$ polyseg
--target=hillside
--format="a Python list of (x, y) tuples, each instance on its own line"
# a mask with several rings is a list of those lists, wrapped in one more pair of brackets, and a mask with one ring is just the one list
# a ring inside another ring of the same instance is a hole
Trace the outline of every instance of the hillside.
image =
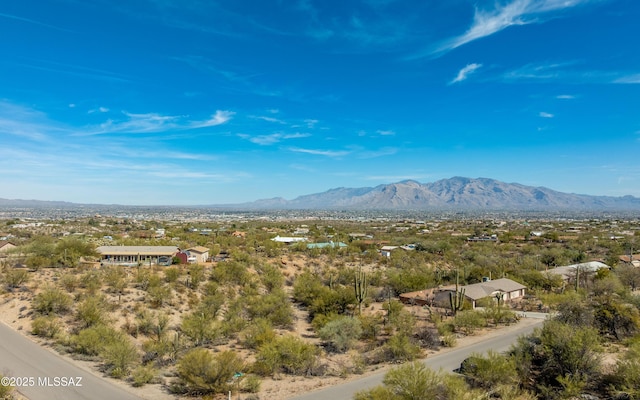
[(477, 210), (483, 209), (496, 210), (580, 210), (591, 211), (614, 210), (640, 210), (640, 199), (630, 196), (619, 197), (597, 196), (563, 193), (543, 187), (535, 187), (483, 178), (474, 179), (461, 177), (455, 177), (430, 183), (421, 183), (411, 180), (365, 188), (335, 188), (322, 193), (301, 196), (289, 201), (282, 199), (276, 202), (272, 200), (263, 200), (241, 205), (248, 208), (281, 209), (348, 209), (431, 210), (444, 209)]

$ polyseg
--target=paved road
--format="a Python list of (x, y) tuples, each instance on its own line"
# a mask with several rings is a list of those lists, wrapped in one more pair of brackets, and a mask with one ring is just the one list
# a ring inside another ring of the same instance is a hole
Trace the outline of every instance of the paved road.
[[(546, 315), (542, 314), (538, 315), (527, 315), (528, 318), (536, 318), (540, 321), (533, 325), (525, 326), (502, 335), (493, 337), (469, 346), (454, 349), (444, 353), (430, 357), (424, 360), (424, 363), (431, 368), (436, 370), (451, 371), (458, 368), (463, 360), (473, 353), (485, 353), (489, 350), (500, 352), (508, 350), (512, 344), (516, 341), (519, 336), (531, 333), (536, 327), (540, 327)], [(381, 384), (384, 376), (384, 372), (383, 372), (339, 385), (323, 389), (292, 398), (291, 400), (343, 400), (352, 399), (356, 392), (368, 389)]]
[[(0, 322), (0, 372), (3, 376), (15, 378), (16, 383), (23, 383), (22, 387), (16, 388), (30, 400), (58, 399), (63, 400), (139, 400), (140, 398), (113, 384), (85, 370), (74, 365), (64, 358), (37, 344)], [(64, 388), (62, 378), (73, 378), (73, 386), (69, 386), (69, 381)], [(76, 386), (78, 376), (82, 386)]]

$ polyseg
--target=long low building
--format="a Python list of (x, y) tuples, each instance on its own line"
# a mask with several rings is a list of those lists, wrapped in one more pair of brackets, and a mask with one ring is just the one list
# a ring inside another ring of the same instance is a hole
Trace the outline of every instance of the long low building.
[(174, 246), (99, 246), (96, 250), (100, 255), (100, 261), (104, 264), (130, 265), (147, 264), (160, 264), (171, 263), (171, 259), (180, 251), (178, 247)]

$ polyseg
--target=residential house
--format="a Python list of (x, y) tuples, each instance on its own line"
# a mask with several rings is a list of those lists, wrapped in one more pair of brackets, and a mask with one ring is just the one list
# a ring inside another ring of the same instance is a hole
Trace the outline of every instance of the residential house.
[(339, 249), (348, 247), (346, 243), (340, 242), (335, 242), (331, 241), (329, 242), (325, 242), (311, 243), (307, 244), (307, 248), (310, 249), (314, 249), (333, 248), (337, 248)]
[(133, 266), (142, 264), (144, 265), (159, 264), (159, 257), (167, 257), (171, 258), (176, 255), (179, 251), (178, 247), (174, 246), (99, 246), (96, 250), (100, 256), (100, 261), (102, 265), (108, 264), (125, 265)]
[(588, 262), (558, 267), (547, 270), (547, 273), (558, 275), (560, 275), (565, 282), (569, 282), (575, 279), (577, 273), (581, 273), (590, 274), (597, 272), (601, 269), (606, 269), (610, 271), (611, 267), (601, 262), (597, 261)]
[(274, 238), (270, 239), (276, 242), (289, 244), (303, 242), (309, 241), (307, 237), (280, 237), (279, 235)]
[[(500, 278), (502, 279), (490, 280), (482, 282), (458, 287), (458, 292), (463, 293), (467, 302), (468, 300), (474, 309), (478, 305), (478, 301), (485, 299), (499, 299), (504, 302), (508, 303), (524, 297), (526, 289), (526, 286), (507, 278)], [(433, 299), (433, 303), (443, 307), (450, 307), (450, 293), (455, 293), (456, 289), (455, 285), (449, 285), (434, 292)]]
[(11, 250), (17, 247), (17, 246), (10, 242), (6, 240), (2, 240), (1, 242), (0, 240), (0, 255), (5, 255)]
[(640, 254), (636, 254), (629, 256), (630, 255), (625, 255), (619, 256), (619, 261), (626, 264), (631, 265), (635, 267), (640, 267)]
[(191, 256), (196, 258), (195, 259), (194, 263), (204, 263), (208, 261), (209, 259), (209, 248), (208, 248), (201, 246), (196, 246), (191, 248), (187, 249)]

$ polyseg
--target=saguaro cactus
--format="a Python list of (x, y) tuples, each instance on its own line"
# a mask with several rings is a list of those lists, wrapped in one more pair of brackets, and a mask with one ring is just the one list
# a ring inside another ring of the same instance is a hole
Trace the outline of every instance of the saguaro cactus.
[(456, 290), (455, 294), (450, 292), (449, 294), (451, 307), (454, 316), (456, 315), (458, 310), (459, 311), (463, 309), (462, 308), (464, 303), (465, 289), (463, 287), (459, 292), (456, 286)]
[(354, 284), (355, 298), (358, 305), (359, 313), (360, 315), (362, 311), (362, 304), (366, 300), (368, 293), (368, 282), (366, 274), (360, 266), (354, 273)]

